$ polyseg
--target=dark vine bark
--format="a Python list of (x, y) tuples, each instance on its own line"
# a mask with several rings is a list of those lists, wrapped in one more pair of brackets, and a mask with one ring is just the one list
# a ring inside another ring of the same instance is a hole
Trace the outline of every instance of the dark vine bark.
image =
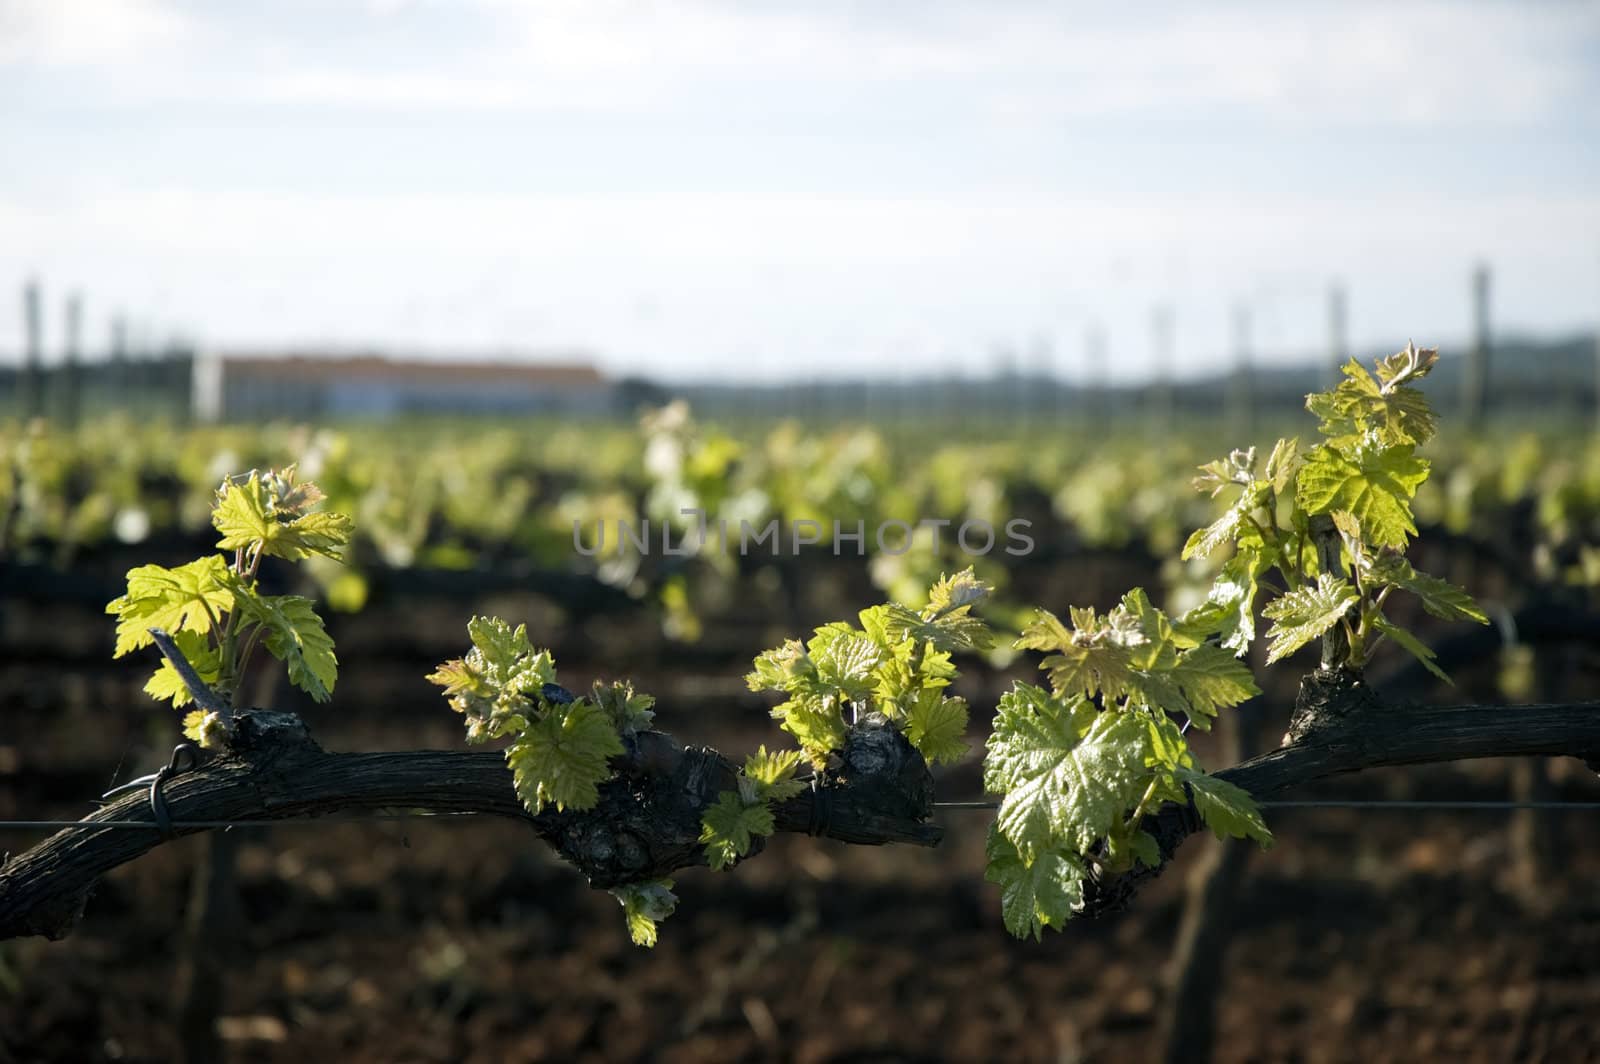
[[(698, 839), (702, 812), (722, 790), (734, 789), (736, 766), (711, 748), (685, 748), (663, 732), (644, 732), (632, 738), (593, 810), (527, 813), (515, 793), (503, 757), (496, 751), (422, 751), (391, 753), (325, 753), (299, 718), (289, 714), (256, 710), (238, 713), (234, 738), (226, 754), (193, 771), (174, 776), (163, 791), (173, 821), (270, 820), (341, 812), (419, 810), (440, 813), (482, 813), (522, 820), (601, 889), (660, 877), (706, 861)], [(921, 755), (880, 717), (866, 719), (852, 729), (836, 765), (823, 774), (814, 788), (774, 808), (778, 831), (807, 832), (855, 844), (937, 844), (943, 830), (925, 821), (931, 815), (932, 783)], [(77, 922), (97, 877), (164, 842), (156, 828), (61, 831), (0, 868), (0, 939), (34, 934), (59, 939)], [(134, 793), (84, 818), (86, 824), (151, 820), (148, 797)], [(207, 829), (178, 827), (178, 836)]]
[[(499, 752), (447, 751), (330, 754), (321, 750), (297, 716), (256, 709), (239, 714), (232, 748), (222, 757), (173, 779), (164, 791), (173, 821), (270, 820), (351, 811), (412, 810), (483, 813), (522, 820), (600, 888), (662, 876), (705, 861), (697, 840), (700, 812), (733, 782), (735, 765), (712, 749), (682, 746), (664, 733), (642, 732), (615, 763), (619, 774), (603, 786), (597, 809), (527, 815), (515, 794)], [(1262, 798), (1331, 775), (1384, 766), (1504, 756), (1576, 756), (1600, 765), (1600, 704), (1407, 708), (1380, 703), (1360, 681), (1315, 673), (1305, 684), (1286, 745), (1217, 774)], [(818, 785), (773, 810), (778, 831), (811, 833), (854, 844), (938, 844), (943, 831), (930, 823), (932, 787), (920, 755), (880, 718), (869, 718), (853, 728), (838, 763), (818, 780)], [(161, 844), (162, 836), (156, 829), (63, 830), (0, 867), (0, 939), (34, 934), (60, 938), (76, 923), (97, 877)], [(1154, 872), (1142, 871), (1092, 882), (1086, 892), (1088, 914), (1120, 908)], [(1200, 826), (1191, 809), (1169, 805), (1145, 820), (1167, 857)], [(84, 819), (88, 824), (151, 819), (146, 796), (129, 795)]]
[[(1323, 778), (1375, 768), (1496, 757), (1577, 757), (1600, 773), (1600, 702), (1497, 706), (1415, 707), (1383, 701), (1363, 680), (1341, 671), (1323, 674), (1320, 670), (1305, 677), (1282, 746), (1215, 774), (1263, 799)], [(1122, 910), (1141, 886), (1161, 871), (1142, 868), (1117, 876), (1092, 876), (1085, 893), (1085, 913), (1095, 916)], [(1155, 836), (1164, 856), (1169, 858), (1188, 836), (1203, 828), (1192, 808), (1169, 805), (1145, 818), (1144, 828)]]

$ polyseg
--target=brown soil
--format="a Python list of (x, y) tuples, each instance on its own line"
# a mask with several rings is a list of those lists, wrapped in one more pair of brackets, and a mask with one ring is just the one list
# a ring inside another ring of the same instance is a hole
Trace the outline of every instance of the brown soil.
[[(787, 836), (732, 873), (686, 872), (676, 884), (682, 901), (653, 952), (630, 946), (615, 899), (591, 889), (516, 823), (492, 821), (295, 825), (239, 832), (238, 921), (216, 948), (227, 958), (219, 1028), (229, 1061), (799, 1060), (1135, 1060), (1151, 1058), (1187, 868), (1207, 842), (1196, 840), (1127, 913), (1024, 943), (1005, 935), (995, 890), (982, 881), (985, 813), (949, 812), (939, 849), (865, 848)], [(1225, 970), (1216, 1059), (1228, 1061), (1600, 1060), (1600, 814), (1573, 811), (1555, 816), (1559, 855), (1533, 893), (1512, 888), (1508, 813), (1317, 810), (1270, 813), (1280, 843), (1252, 861)], [(188, 838), (107, 876), (71, 938), (0, 943), (0, 1059), (23, 1061), (176, 1060), (173, 990), (190, 876), (203, 844)], [(104, 785), (153, 768), (176, 739), (176, 718), (138, 697), (139, 667), (95, 656), (49, 661), (33, 646), (0, 664), (0, 816), (79, 816)], [(304, 711), (330, 750), (460, 745), (458, 722), (421, 681), (431, 644), (403, 662), (361, 655), (395, 619), (368, 615), (339, 635), (346, 663), (336, 704)], [(735, 752), (774, 737), (755, 696), (740, 694), (734, 668), (648, 671), (636, 678), (661, 696), (663, 728)], [(1360, 797), (1505, 797), (1506, 765), (1484, 763), (1373, 775), (1316, 793)], [(454, 646), (462, 608), (404, 620), (412, 641)], [(973, 798), (981, 790), (975, 756), (940, 777), (940, 797)], [(1563, 796), (1600, 798), (1600, 784), (1575, 761), (1556, 773)], [(22, 646), (44, 620), (11, 614), (2, 646)], [(985, 706), (1003, 677), (978, 675), (968, 693)], [(564, 680), (583, 683), (594, 662), (562, 660)], [(0, 849), (22, 850), (38, 833), (0, 832)]]

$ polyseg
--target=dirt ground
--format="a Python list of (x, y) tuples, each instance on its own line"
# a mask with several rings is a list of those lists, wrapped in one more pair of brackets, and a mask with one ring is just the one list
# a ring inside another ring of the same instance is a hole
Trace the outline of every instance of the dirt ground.
[[(212, 947), (225, 961), (218, 1026), (228, 1061), (880, 1061), (1125, 1061), (1151, 1058), (1187, 871), (1208, 841), (1196, 840), (1128, 912), (1021, 943), (1002, 929), (996, 890), (982, 881), (985, 813), (947, 811), (940, 848), (865, 848), (787, 835), (732, 873), (684, 872), (676, 884), (682, 902), (653, 952), (630, 945), (616, 901), (558, 862), (523, 826), (495, 820), (297, 824), (238, 831), (237, 921)], [(1504, 812), (1270, 811), (1278, 846), (1252, 859), (1224, 969), (1216, 1058), (1223, 1061), (1600, 1060), (1600, 814), (1583, 810), (1551, 815), (1558, 849), (1533, 890), (1518, 889), (1511, 855), (1513, 816)], [(175, 992), (190, 879), (206, 843), (194, 837), (164, 847), (106, 877), (70, 938), (0, 943), (0, 1061), (170, 1061), (178, 1056)], [(82, 815), (107, 784), (153, 769), (177, 738), (177, 717), (138, 696), (142, 668), (100, 654), (110, 623), (66, 606), (5, 613), (0, 664), (0, 817)], [(398, 619), (371, 613), (339, 624), (344, 670), (335, 704), (304, 709), (318, 739), (331, 750), (461, 746), (458, 720), (420, 678), (469, 611), (408, 612), (403, 655), (379, 655)], [(682, 738), (740, 752), (778, 734), (733, 668), (653, 664), (634, 675), (661, 698), (660, 726)], [(1505, 798), (1507, 765), (1489, 762), (1370, 774), (1294, 797)], [(940, 798), (978, 798), (981, 790), (977, 752), (939, 777)], [(1600, 784), (1576, 761), (1556, 767), (1561, 796), (1600, 799)], [(1006, 677), (980, 673), (968, 685), (975, 705), (988, 705)], [(597, 664), (567, 654), (562, 678), (580, 687)], [(0, 832), (0, 849), (20, 851), (40, 836)]]

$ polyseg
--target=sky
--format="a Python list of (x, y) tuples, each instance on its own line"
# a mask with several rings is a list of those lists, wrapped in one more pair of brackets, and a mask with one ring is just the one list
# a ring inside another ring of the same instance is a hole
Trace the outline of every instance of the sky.
[[(1600, 3), (1352, 3), (1075, 4), (1021, 2), (492, 0), (230, 3), (169, 0), (0, 0), (0, 291), (38, 276), (47, 298), (47, 353), (58, 358), (62, 298), (83, 292), (90, 351), (104, 348), (112, 314), (126, 313), (138, 336), (254, 350), (374, 349), (447, 357), (588, 351), (606, 371), (695, 380), (987, 373), (1005, 359), (1074, 380), (1205, 373), (1234, 362), (1236, 310), (1248, 315), (1247, 352), (1261, 364), (1300, 361), (1327, 351), (1327, 290), (1347, 287), (1351, 340), (1358, 349), (1460, 343), (1470, 331), (1469, 275), (1479, 261), (1491, 266), (1496, 332), (1555, 336), (1600, 327)], [(21, 347), (22, 311), (20, 295), (0, 298), (0, 353)], [(1175, 360), (1157, 360), (1150, 319), (1161, 305), (1174, 315)], [(1109, 366), (1090, 365), (1089, 333), (1103, 333)]]

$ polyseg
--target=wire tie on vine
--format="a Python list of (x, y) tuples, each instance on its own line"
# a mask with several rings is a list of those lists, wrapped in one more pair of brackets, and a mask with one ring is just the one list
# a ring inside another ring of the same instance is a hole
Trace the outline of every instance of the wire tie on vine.
[(155, 824), (165, 841), (170, 841), (177, 837), (162, 789), (163, 785), (173, 777), (196, 768), (199, 762), (199, 749), (193, 743), (185, 742), (175, 746), (167, 765), (156, 772), (136, 778), (109, 790), (100, 797), (102, 802), (108, 801), (118, 795), (148, 786), (148, 793)]
[(164, 783), (175, 775), (194, 769), (198, 763), (199, 751), (193, 743), (185, 742), (175, 746), (168, 764), (157, 772), (150, 785), (149, 799), (159, 831), (165, 841), (171, 841), (177, 837), (162, 789)]

